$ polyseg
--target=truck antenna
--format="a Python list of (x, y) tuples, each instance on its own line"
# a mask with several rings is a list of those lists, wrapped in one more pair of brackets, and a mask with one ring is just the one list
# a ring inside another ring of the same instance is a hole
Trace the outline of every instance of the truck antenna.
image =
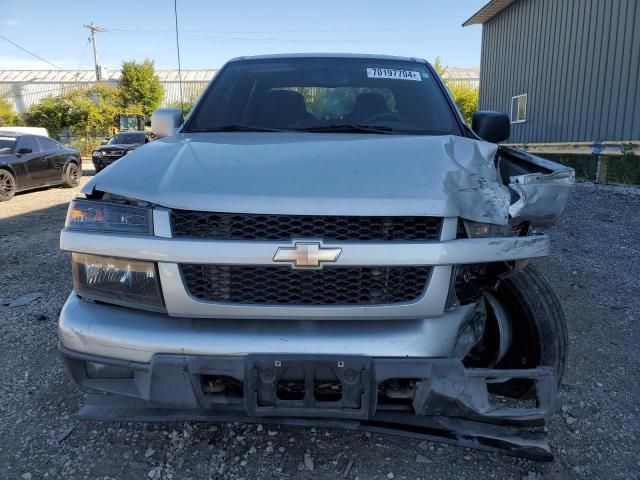
[(180, 107), (183, 118), (185, 114), (184, 109), (184, 103), (182, 82), (181, 67), (180, 51), (179, 36), (178, 19), (177, 8), (177, 0), (174, 0), (174, 12), (175, 24), (176, 44), (177, 52), (178, 72), (179, 80), (180, 102)]

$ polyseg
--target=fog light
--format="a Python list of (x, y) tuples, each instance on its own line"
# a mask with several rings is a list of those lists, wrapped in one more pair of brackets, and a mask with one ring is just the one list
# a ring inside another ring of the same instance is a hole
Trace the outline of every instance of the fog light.
[(80, 253), (72, 253), (72, 266), (75, 292), (80, 296), (95, 300), (154, 311), (165, 311), (162, 299), (155, 263), (143, 261), (100, 256)]
[(134, 379), (134, 373), (133, 369), (126, 367), (109, 365), (86, 361), (86, 373), (88, 378), (93, 379)]

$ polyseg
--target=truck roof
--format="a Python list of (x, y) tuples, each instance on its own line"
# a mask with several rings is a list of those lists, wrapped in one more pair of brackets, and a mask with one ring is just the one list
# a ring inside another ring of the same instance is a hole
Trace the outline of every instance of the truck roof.
[(295, 58), (345, 58), (360, 59), (383, 60), (397, 60), (421, 63), (426, 63), (426, 60), (414, 57), (407, 57), (387, 55), (371, 54), (339, 53), (290, 53), (286, 54), (276, 54), (249, 56), (243, 56), (232, 58), (229, 62), (247, 61), (254, 60), (280, 59)]

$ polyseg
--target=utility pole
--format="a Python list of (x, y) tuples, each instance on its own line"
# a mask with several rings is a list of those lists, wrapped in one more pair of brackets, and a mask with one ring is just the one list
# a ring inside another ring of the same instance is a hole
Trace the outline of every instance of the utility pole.
[(94, 60), (95, 65), (96, 81), (99, 82), (102, 80), (100, 67), (98, 59), (98, 54), (96, 40), (96, 32), (104, 32), (105, 29), (96, 25), (92, 22), (88, 25), (82, 25), (91, 31), (91, 38), (93, 46)]

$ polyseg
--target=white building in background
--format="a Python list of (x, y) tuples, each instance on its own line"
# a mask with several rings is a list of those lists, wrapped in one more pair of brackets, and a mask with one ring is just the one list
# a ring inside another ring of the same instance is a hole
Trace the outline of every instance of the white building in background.
[[(7, 99), (13, 105), (16, 112), (23, 113), (32, 105), (47, 97), (56, 96), (77, 88), (87, 88), (95, 84), (95, 70), (0, 70), (0, 97)], [(211, 69), (203, 70), (183, 70), (182, 75), (184, 100), (188, 100), (200, 94), (217, 70)], [(177, 70), (157, 70), (156, 72), (164, 89), (163, 107), (180, 100), (179, 78)], [(458, 83), (467, 85), (477, 88), (479, 85), (480, 69), (476, 67), (467, 68), (449, 67), (443, 77), (450, 83)], [(104, 76), (104, 82), (114, 85), (119, 81), (120, 71), (105, 71)]]
[(447, 67), (443, 75), (443, 78), (448, 84), (461, 85), (467, 86), (478, 90), (480, 83), (480, 67)]
[[(0, 70), (0, 97), (7, 99), (13, 104), (16, 112), (22, 113), (28, 110), (30, 106), (47, 97), (60, 95), (71, 90), (79, 88), (88, 88), (96, 83), (94, 70), (80, 70), (76, 71), (58, 70)], [(218, 70), (208, 69), (206, 70), (182, 70), (183, 93), (185, 101), (199, 94)], [(164, 89), (164, 95), (162, 107), (180, 100), (179, 78), (177, 70), (157, 70), (156, 72)], [(116, 85), (120, 77), (120, 71), (105, 71), (104, 83)]]

